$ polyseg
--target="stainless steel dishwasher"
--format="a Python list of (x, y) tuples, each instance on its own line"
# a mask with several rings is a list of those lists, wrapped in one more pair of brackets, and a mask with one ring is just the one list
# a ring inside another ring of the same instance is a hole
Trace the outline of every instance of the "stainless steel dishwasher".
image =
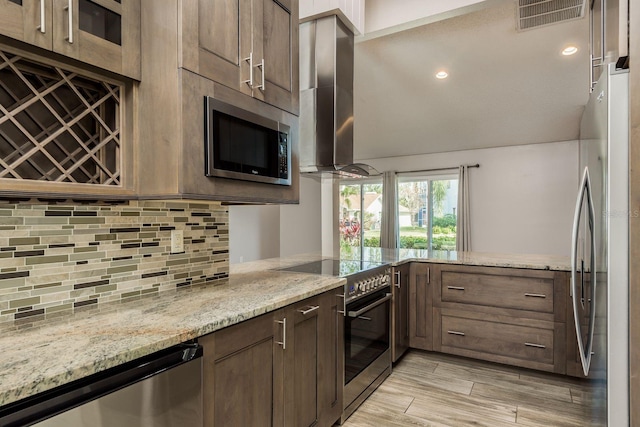
[(203, 426), (202, 397), (202, 347), (196, 344), (186, 344), (173, 347), (133, 361), (0, 408), (0, 426), (6, 427), (34, 425), (40, 427), (105, 427), (109, 426), (144, 427)]

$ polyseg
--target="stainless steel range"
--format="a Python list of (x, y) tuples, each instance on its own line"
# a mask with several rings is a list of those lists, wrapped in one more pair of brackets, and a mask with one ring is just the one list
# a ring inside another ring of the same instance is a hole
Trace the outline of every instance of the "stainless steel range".
[(357, 408), (384, 380), (391, 372), (390, 323), (392, 290), (391, 292), (390, 265), (373, 262), (345, 260), (325, 259), (281, 269), (287, 271), (303, 272), (315, 274), (326, 274), (347, 278), (344, 293), (345, 339), (344, 358), (345, 362), (343, 412), (341, 423), (345, 421)]

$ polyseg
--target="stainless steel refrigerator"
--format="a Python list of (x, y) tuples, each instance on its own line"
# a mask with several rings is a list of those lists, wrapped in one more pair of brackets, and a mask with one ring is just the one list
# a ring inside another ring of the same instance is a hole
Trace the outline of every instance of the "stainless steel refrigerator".
[(629, 178), (628, 157), (629, 131), (629, 70), (616, 70), (615, 64), (608, 64), (594, 88), (581, 120), (579, 153), (580, 159), (580, 185), (577, 198), (572, 237), (572, 268), (570, 292), (574, 314), (567, 321), (575, 324), (575, 364), (577, 371), (589, 379), (591, 386), (591, 404), (584, 407), (594, 421), (606, 421), (609, 426), (629, 426), (628, 289), (628, 215), (640, 215), (629, 209), (628, 182)]

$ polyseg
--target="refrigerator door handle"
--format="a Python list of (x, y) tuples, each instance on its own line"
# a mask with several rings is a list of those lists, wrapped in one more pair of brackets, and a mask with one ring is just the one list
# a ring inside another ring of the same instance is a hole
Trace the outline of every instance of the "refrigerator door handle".
[[(593, 337), (595, 322), (596, 264), (596, 252), (595, 213), (591, 190), (591, 186), (588, 168), (585, 168), (576, 204), (573, 227), (571, 254), (571, 293), (575, 327), (580, 357), (584, 375), (588, 376), (591, 360), (593, 344)], [(584, 304), (584, 281), (583, 277), (584, 273), (584, 261), (581, 262), (580, 282), (581, 286), (580, 293), (578, 293), (576, 272), (577, 262), (578, 236), (580, 225), (580, 218), (585, 197), (586, 196), (588, 223), (590, 234), (590, 267), (591, 299), (590, 304)], [(581, 321), (578, 309), (579, 305), (583, 307), (588, 307), (589, 313), (589, 324), (587, 334), (587, 342), (585, 343), (583, 338)]]

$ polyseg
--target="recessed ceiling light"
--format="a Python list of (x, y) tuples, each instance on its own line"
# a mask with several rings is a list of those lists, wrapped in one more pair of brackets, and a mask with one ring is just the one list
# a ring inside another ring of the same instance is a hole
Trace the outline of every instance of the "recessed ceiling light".
[(567, 56), (575, 54), (578, 50), (577, 47), (573, 46), (569, 46), (562, 50), (562, 55)]
[(437, 72), (435, 76), (439, 79), (444, 79), (448, 77), (448, 73), (446, 71), (442, 70), (442, 71)]

